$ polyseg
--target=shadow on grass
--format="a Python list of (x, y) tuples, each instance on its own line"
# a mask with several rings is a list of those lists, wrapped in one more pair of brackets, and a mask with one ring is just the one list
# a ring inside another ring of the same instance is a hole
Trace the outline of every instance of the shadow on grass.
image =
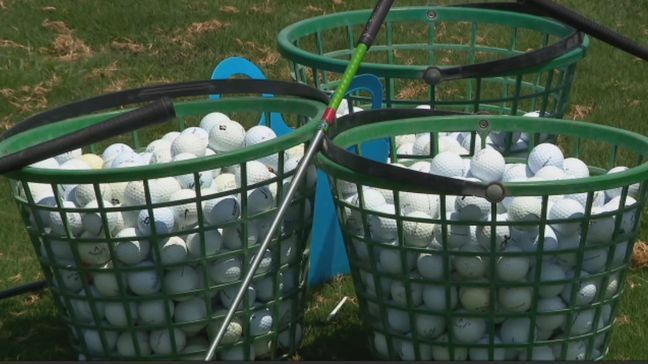
[(51, 296), (48, 289), (37, 293), (28, 294), (0, 301), (0, 343), (0, 359), (5, 360), (72, 360), (76, 359), (68, 340), (68, 336), (63, 322), (59, 317)]

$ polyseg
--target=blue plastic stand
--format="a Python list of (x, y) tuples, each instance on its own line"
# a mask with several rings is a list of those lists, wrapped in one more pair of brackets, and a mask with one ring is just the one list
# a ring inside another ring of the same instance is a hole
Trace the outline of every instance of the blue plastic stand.
[[(311, 243), (310, 266), (308, 284), (312, 285), (327, 281), (339, 274), (345, 274), (349, 272), (349, 266), (341, 231), (337, 218), (328, 178), (323, 172), (318, 171), (316, 192), (315, 197), (314, 222), (311, 234)], [(242, 57), (231, 57), (220, 62), (213, 71), (211, 79), (226, 79), (236, 75), (246, 76), (255, 79), (266, 79), (261, 70), (253, 63)], [(380, 80), (373, 75), (365, 74), (354, 78), (346, 95), (359, 91), (365, 91), (372, 95), (372, 109), (381, 108), (383, 87)], [(362, 145), (364, 155), (374, 160), (385, 162), (387, 158), (389, 145), (387, 140), (369, 142)], [(270, 113), (270, 126), (278, 136), (284, 135), (292, 130), (278, 113)], [(259, 125), (268, 125), (263, 115), (259, 121)], [(219, 99), (220, 95), (210, 95), (210, 99)], [(263, 97), (273, 97), (265, 93)]]

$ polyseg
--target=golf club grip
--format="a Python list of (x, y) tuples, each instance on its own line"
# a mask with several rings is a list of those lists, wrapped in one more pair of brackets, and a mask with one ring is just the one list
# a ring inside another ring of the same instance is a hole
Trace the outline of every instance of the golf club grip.
[(517, 0), (535, 8), (552, 17), (582, 31), (599, 39), (615, 47), (642, 59), (648, 62), (648, 49), (641, 46), (632, 40), (608, 28), (596, 23), (576, 12), (557, 4), (550, 0)]
[(145, 106), (119, 115), (107, 120), (69, 134), (59, 137), (0, 158), (0, 174), (19, 169), (41, 160), (115, 136), (144, 127), (164, 122), (175, 117), (175, 109), (172, 102), (169, 98), (164, 97)]
[(350, 152), (334, 144), (331, 138), (342, 131), (363, 125), (386, 121), (428, 116), (451, 115), (467, 115), (462, 113), (420, 109), (385, 109), (365, 111), (346, 115), (340, 118), (329, 135), (324, 138), (322, 145), (322, 154), (334, 162), (348, 169), (376, 179), (387, 181), (391, 184), (397, 184), (404, 191), (433, 194), (442, 194), (464, 196), (468, 195), (482, 197), (491, 202), (499, 202), (506, 196), (506, 189), (499, 183), (484, 184), (465, 180), (416, 171), (375, 161)]
[(359, 40), (358, 43), (362, 43), (370, 47), (372, 44), (390, 9), (394, 2), (394, 0), (379, 0), (374, 8), (368, 21), (367, 22)]

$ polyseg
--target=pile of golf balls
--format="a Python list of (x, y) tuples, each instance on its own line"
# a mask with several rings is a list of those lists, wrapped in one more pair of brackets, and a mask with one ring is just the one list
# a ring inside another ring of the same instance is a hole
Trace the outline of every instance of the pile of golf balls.
[[(622, 187), (601, 191), (548, 196), (544, 208), (542, 196), (511, 196), (494, 205), (482, 198), (471, 196), (444, 196), (387, 190), (341, 181), (337, 186), (344, 228), (351, 237), (350, 252), (354, 264), (356, 289), (365, 303), (368, 324), (374, 327), (373, 348), (380, 356), (405, 360), (515, 360), (594, 359), (602, 354), (607, 331), (595, 333), (612, 322), (612, 298), (619, 293), (621, 267), (626, 263), (630, 239), (637, 231), (639, 184), (630, 186), (621, 206)], [(469, 155), (469, 144), (459, 141), (460, 134), (449, 133), (440, 137), (438, 154), (433, 157), (402, 160), (390, 164), (403, 168), (486, 184), (491, 183), (537, 182), (589, 178), (591, 169), (578, 158), (566, 158), (556, 145), (541, 142), (531, 150), (525, 163), (507, 163), (498, 148), (489, 144)], [(397, 154), (417, 156), (430, 155), (429, 134), (405, 135), (395, 138)], [(560, 340), (584, 334), (590, 337), (568, 342)], [(593, 340), (591, 356), (586, 358), (589, 338)], [(606, 173), (623, 172), (627, 167), (616, 167)], [(495, 348), (491, 359), (487, 347), (492, 344)], [(527, 353), (528, 343), (535, 344)], [(586, 218), (589, 204), (591, 216)], [(567, 308), (576, 309), (571, 315)], [(454, 348), (452, 356), (448, 345)]]
[[(56, 289), (62, 294), (59, 298), (71, 321), (97, 328), (81, 330), (87, 353), (103, 357), (126, 358), (183, 354), (201, 359), (237, 292), (246, 269), (270, 227), (274, 214), (303, 155), (303, 144), (277, 154), (268, 154), (258, 159), (245, 162), (244, 174), (241, 164), (166, 177), (110, 183), (53, 185), (29, 182), (29, 194), (18, 186), (18, 195), (36, 204), (29, 214), (29, 224), (40, 231), (40, 259), (50, 267)], [(310, 222), (315, 173), (313, 166), (291, 204), (280, 228), (280, 236), (264, 254), (255, 278), (240, 308), (248, 305), (250, 317), (240, 312), (229, 326), (219, 355), (222, 360), (245, 359), (243, 347), (236, 344), (246, 340), (252, 343), (247, 358), (268, 357), (272, 348), (272, 332), (277, 334), (276, 350), (294, 348), (301, 339), (301, 326), (294, 321), (300, 298), (296, 298), (301, 284), (299, 265)], [(76, 150), (36, 163), (32, 167), (54, 169), (113, 169), (187, 161), (250, 148), (277, 137), (271, 128), (257, 125), (247, 130), (223, 113), (214, 112), (203, 117), (199, 126), (168, 133), (139, 151), (124, 143), (111, 144), (100, 154), (86, 154)]]

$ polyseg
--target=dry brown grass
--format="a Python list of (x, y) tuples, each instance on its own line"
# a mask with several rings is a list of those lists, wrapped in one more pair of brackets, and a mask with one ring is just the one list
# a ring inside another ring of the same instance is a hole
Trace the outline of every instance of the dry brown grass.
[(215, 19), (209, 21), (192, 23), (187, 30), (187, 33), (194, 35), (197, 35), (218, 30), (224, 27), (228, 26), (228, 24)]
[(27, 50), (31, 50), (31, 48), (27, 46), (23, 45), (11, 40), (5, 39), (0, 39), (0, 48), (19, 48)]
[(6, 88), (0, 89), (0, 95), (6, 98), (10, 104), (16, 108), (18, 112), (25, 113), (32, 112), (36, 110), (40, 110), (46, 108), (48, 104), (47, 96), (55, 86), (59, 84), (60, 80), (58, 76), (54, 74), (50, 79), (39, 83), (33, 86), (23, 86), (17, 89)]
[(73, 31), (62, 21), (50, 21), (49, 19), (45, 19), (42, 23), (41, 26), (49, 30), (62, 34), (69, 34)]
[(0, 0), (0, 10), (2, 10), (6, 9), (6, 4), (5, 6), (4, 0)]
[(58, 10), (55, 8), (57, 7), (51, 6), (43, 6), (45, 7), (41, 7), (41, 10), (45, 11), (49, 11), (50, 12)]
[(52, 43), (52, 51), (57, 58), (62, 61), (74, 61), (82, 58), (86, 58), (92, 55), (91, 49), (80, 39), (70, 34), (59, 34)]
[(570, 119), (575, 120), (583, 120), (594, 110), (593, 106), (580, 105), (574, 104), (570, 106), (570, 110), (567, 115)]
[(303, 9), (307, 12), (321, 13), (324, 13), (324, 9), (323, 8), (312, 5), (311, 6), (310, 4)]
[(230, 14), (238, 14), (240, 11), (237, 7), (229, 5), (227, 6), (222, 6), (220, 9), (222, 12)]
[(257, 60), (256, 63), (262, 66), (275, 65), (281, 58), (280, 54), (271, 47), (265, 46), (260, 45), (252, 41), (243, 41), (237, 37), (235, 40), (240, 47), (249, 51), (256, 53), (252, 58)]
[(408, 82), (403, 88), (402, 86), (396, 96), (397, 99), (411, 99), (417, 96), (423, 95), (428, 91), (428, 87), (425, 83), (417, 81), (412, 82)]
[(272, 7), (269, 0), (266, 0), (264, 4), (260, 5), (254, 5), (249, 8), (250, 11), (254, 13), (261, 14), (268, 14), (272, 13)]
[(85, 77), (86, 80), (105, 78), (108, 78), (113, 76), (114, 72), (118, 70), (117, 63), (117, 61), (112, 62), (112, 63), (105, 67), (100, 68), (96, 68), (89, 72)]
[[(148, 48), (143, 45), (135, 42), (129, 39), (125, 39), (124, 41), (115, 40), (111, 42), (110, 47), (115, 50), (127, 51), (133, 54), (138, 54), (143, 52)], [(149, 49), (152, 47), (149, 45)]]
[(648, 244), (642, 241), (638, 241), (634, 243), (633, 252), (631, 262), (631, 267), (634, 269), (642, 269), (648, 267)]

